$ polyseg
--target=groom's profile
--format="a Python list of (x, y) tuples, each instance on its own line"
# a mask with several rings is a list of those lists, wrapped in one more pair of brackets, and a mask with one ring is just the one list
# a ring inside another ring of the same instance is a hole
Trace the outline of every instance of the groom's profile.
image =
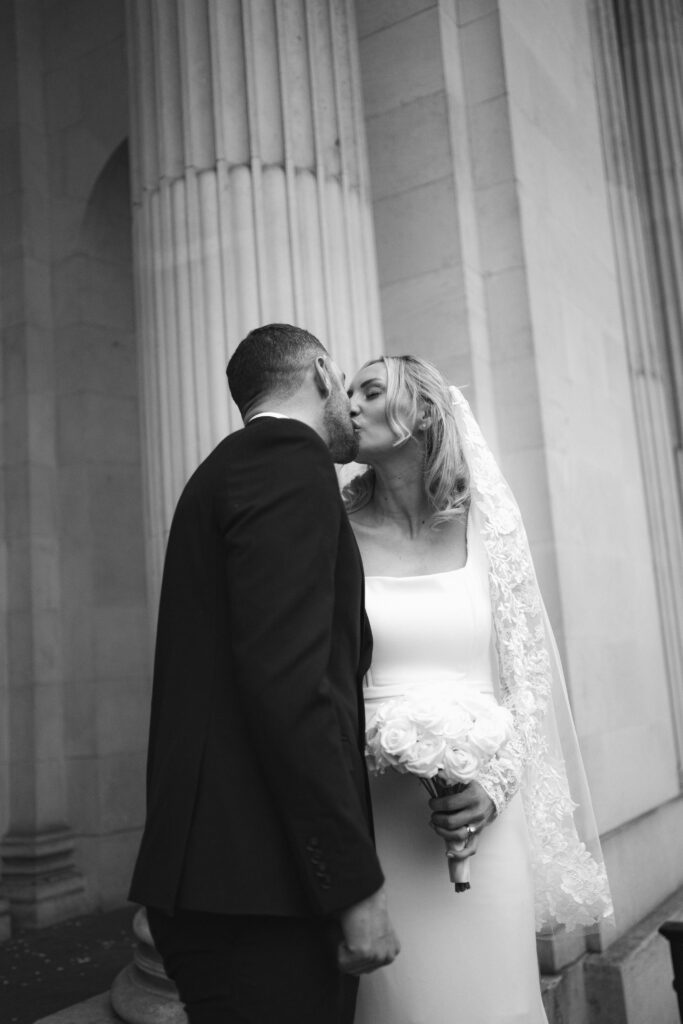
[(168, 541), (159, 608), (147, 774), (147, 818), (129, 898), (146, 906), (153, 936), (193, 1024), (333, 1024), (352, 1020), (357, 975), (390, 962), (399, 950), (386, 911), (381, 869), (374, 849), (363, 747), (364, 728), (361, 683), (371, 657), (371, 638), (364, 609), (362, 565), (340, 498), (333, 462), (351, 462), (356, 446), (342, 374), (316, 337), (291, 325), (273, 324), (254, 330), (239, 344), (228, 365), (228, 383), (246, 426), (225, 438), (191, 476), (177, 504)]

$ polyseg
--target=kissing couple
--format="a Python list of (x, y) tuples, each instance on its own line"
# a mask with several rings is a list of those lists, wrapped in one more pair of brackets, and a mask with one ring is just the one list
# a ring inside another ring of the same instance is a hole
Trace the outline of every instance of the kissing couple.
[[(271, 324), (252, 331), (234, 351), (227, 368), (229, 388), (246, 426), (223, 440), (191, 476), (176, 506), (166, 551), (157, 630), (147, 776), (147, 818), (129, 897), (147, 907), (150, 930), (192, 1024), (545, 1024), (535, 951), (535, 923), (585, 927), (610, 915), (609, 893), (586, 792), (578, 829), (547, 741), (558, 733), (551, 706), (566, 699), (560, 670), (552, 661), (552, 638), (529, 626), (539, 611), (535, 578), (518, 509), (464, 399), (427, 361), (413, 357), (381, 357), (360, 368), (350, 383), (315, 336), (291, 325)], [(415, 777), (390, 771), (369, 779), (365, 759), (366, 723), (380, 702), (418, 690), (440, 700), (450, 694), (513, 707), (514, 736), (461, 791), (427, 800)], [(472, 888), (456, 897), (448, 886), (444, 839), (451, 859), (472, 861)], [(519, 592), (510, 627), (510, 598), (496, 583), (510, 575), (510, 551), (518, 558)], [(334, 464), (355, 461), (368, 467), (340, 492)], [(539, 822), (552, 821), (554, 850), (534, 847)], [(566, 871), (586, 885), (563, 886), (557, 851)], [(551, 910), (539, 904), (540, 887)]]

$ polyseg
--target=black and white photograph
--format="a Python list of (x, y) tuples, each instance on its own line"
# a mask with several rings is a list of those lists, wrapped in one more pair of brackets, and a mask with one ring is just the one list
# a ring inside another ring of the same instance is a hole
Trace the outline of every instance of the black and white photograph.
[(683, 1024), (683, 0), (0, 0), (0, 1024)]

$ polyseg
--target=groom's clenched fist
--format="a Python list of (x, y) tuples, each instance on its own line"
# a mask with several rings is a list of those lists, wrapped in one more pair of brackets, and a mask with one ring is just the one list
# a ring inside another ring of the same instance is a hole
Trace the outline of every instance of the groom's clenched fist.
[(388, 914), (386, 893), (383, 887), (368, 898), (340, 912), (339, 917), (343, 938), (338, 948), (338, 963), (341, 971), (350, 974), (368, 973), (391, 963), (400, 952), (400, 944), (394, 931)]

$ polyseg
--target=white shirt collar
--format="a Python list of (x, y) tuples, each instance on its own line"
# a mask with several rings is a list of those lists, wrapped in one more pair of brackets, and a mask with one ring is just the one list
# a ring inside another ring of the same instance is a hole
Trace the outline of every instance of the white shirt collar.
[(287, 419), (292, 418), (286, 415), (276, 412), (265, 411), (254, 415), (250, 417), (247, 421), (248, 423), (258, 418), (263, 417), (269, 417), (281, 419)]

